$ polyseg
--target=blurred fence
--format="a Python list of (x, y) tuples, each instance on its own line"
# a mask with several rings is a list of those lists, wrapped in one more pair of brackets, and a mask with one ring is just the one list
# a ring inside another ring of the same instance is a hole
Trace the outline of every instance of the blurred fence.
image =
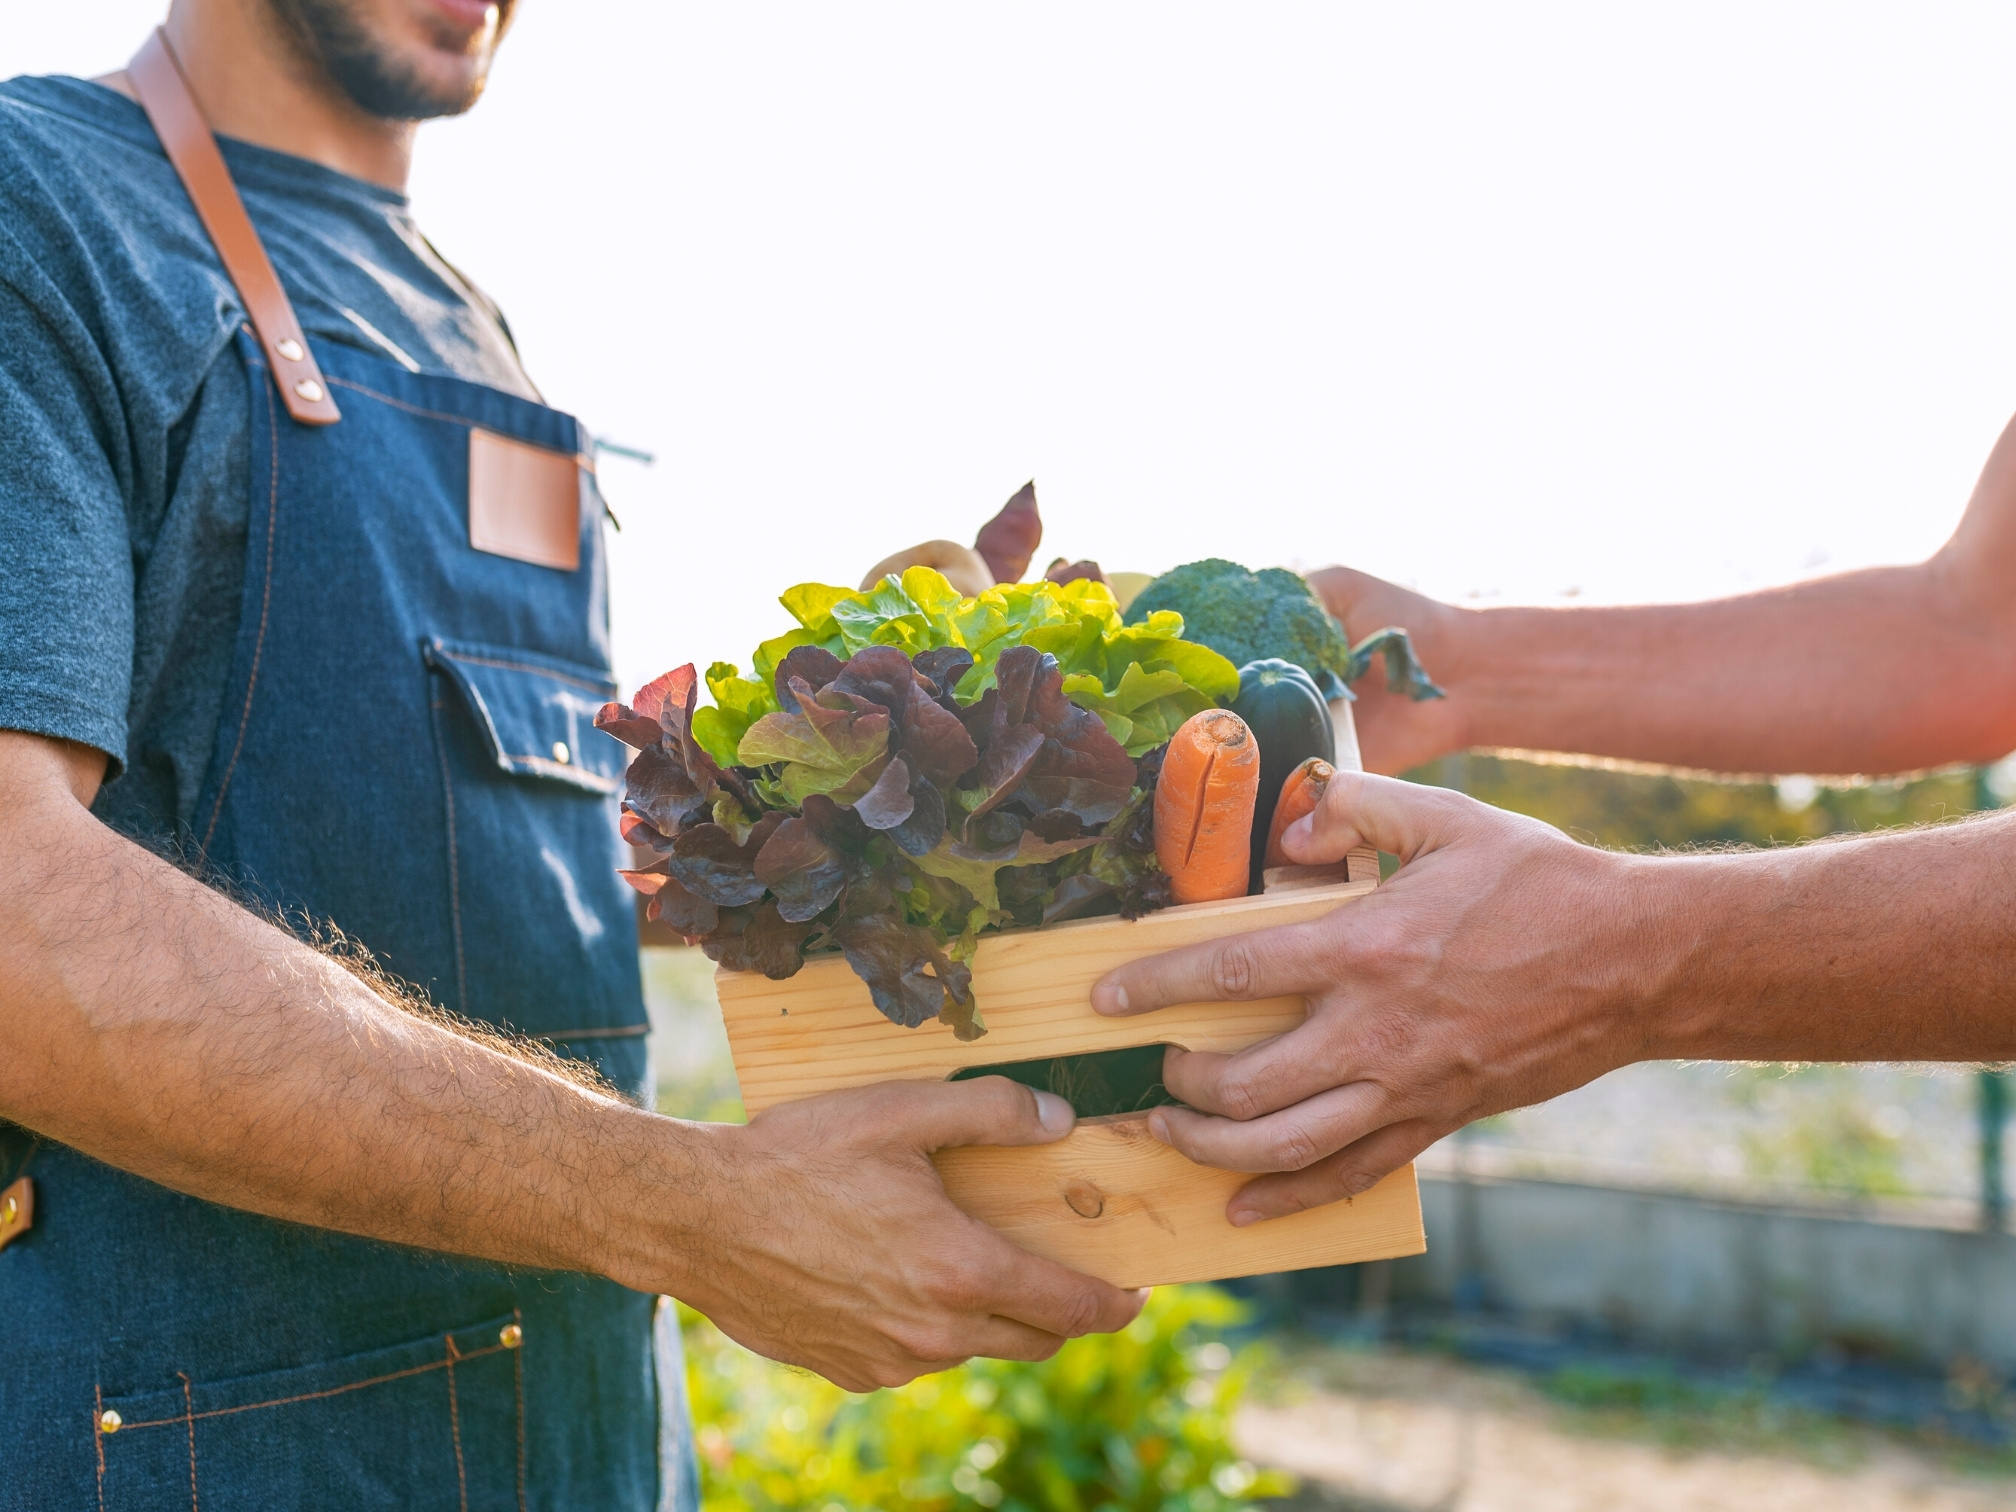
[[(1799, 1359), (1826, 1353), (1921, 1365), (1968, 1356), (2005, 1373), (2016, 1370), (2016, 1237), (1977, 1229), (1973, 1203), (1931, 1199), (1843, 1200), (1785, 1191), (1764, 1200), (1659, 1187), (1625, 1173), (1560, 1172), (1550, 1178), (1518, 1162), (1467, 1151), (1460, 1162), (1441, 1154), (1421, 1165), (1424, 1214), (1432, 1243), (1426, 1256), (1395, 1263), (1385, 1290), (1389, 1300), (1516, 1316), (1552, 1330), (1639, 1347), (1727, 1357)], [(1576, 1176), (1608, 1175), (1600, 1184)]]

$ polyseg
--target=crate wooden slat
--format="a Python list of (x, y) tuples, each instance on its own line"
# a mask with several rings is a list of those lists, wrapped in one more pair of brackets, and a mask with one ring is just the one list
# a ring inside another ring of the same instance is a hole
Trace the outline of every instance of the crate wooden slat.
[[(964, 1068), (1163, 1044), (1227, 1054), (1295, 1027), (1306, 1017), (1300, 997), (1183, 1005), (1132, 1018), (1104, 1019), (1090, 1007), (1089, 989), (1106, 972), (1131, 959), (1240, 932), (1314, 919), (1373, 891), (1373, 879), (1164, 910), (1136, 921), (1095, 919), (983, 938), (973, 963), (974, 989), (990, 1032), (966, 1044), (936, 1022), (911, 1031), (891, 1025), (874, 1007), (866, 988), (840, 957), (815, 959), (782, 983), (748, 973), (717, 972), (720, 1001), (745, 1105), (752, 1115), (782, 1102), (887, 1080), (944, 1078)], [(1129, 1287), (1208, 1279), (1420, 1253), (1425, 1247), (1412, 1168), (1398, 1171), (1358, 1198), (1237, 1230), (1224, 1217), (1225, 1203), (1247, 1177), (1200, 1167), (1152, 1138), (1141, 1115), (1088, 1120), (1055, 1145), (1009, 1149), (978, 1147), (941, 1152), (936, 1161), (955, 1202), (1036, 1252)]]
[(1083, 1121), (1066, 1139), (1053, 1145), (1025, 1148), (969, 1147), (941, 1152), (934, 1158), (952, 1201), (1031, 1251), (1127, 1288), (1210, 1280), (1421, 1253), (1425, 1246), (1414, 1168), (1409, 1164), (1357, 1197), (1242, 1229), (1225, 1220), (1225, 1205), (1250, 1176), (1198, 1166), (1148, 1134), (1145, 1114)]
[(1131, 959), (1260, 927), (1306, 921), (1373, 890), (1370, 882), (1354, 882), (1270, 896), (1169, 908), (1132, 922), (1102, 918), (984, 937), (973, 962), (973, 986), (989, 1033), (963, 1044), (942, 1024), (907, 1030), (891, 1025), (874, 1007), (866, 987), (839, 956), (814, 958), (791, 978), (776, 982), (752, 973), (717, 972), (717, 986), (745, 1106), (752, 1115), (780, 1102), (892, 1079), (941, 1079), (967, 1067), (1162, 1044), (1227, 1053), (1297, 1026), (1306, 1015), (1300, 997), (1183, 1005), (1132, 1018), (1104, 1019), (1090, 1007), (1090, 988), (1105, 973)]

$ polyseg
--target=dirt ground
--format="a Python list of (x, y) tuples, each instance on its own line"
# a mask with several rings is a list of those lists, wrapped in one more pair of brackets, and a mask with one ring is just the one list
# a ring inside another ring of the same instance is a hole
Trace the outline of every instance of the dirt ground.
[(1754, 1413), (1605, 1411), (1565, 1408), (1522, 1379), (1444, 1359), (1380, 1351), (1322, 1364), (1302, 1363), (1264, 1400), (1242, 1410), (1237, 1439), (1248, 1458), (1304, 1477), (1304, 1492), (1284, 1508), (1354, 1512), (2005, 1512), (2016, 1504), (2016, 1481), (2007, 1465), (1911, 1442), (1873, 1428), (1827, 1420), (1772, 1419)]

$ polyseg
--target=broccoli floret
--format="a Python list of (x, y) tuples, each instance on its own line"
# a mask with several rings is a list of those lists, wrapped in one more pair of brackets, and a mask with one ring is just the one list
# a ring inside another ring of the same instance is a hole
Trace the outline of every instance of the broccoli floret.
[(1186, 638), (1210, 646), (1237, 666), (1275, 657), (1305, 668), (1328, 699), (1352, 697), (1347, 686), (1364, 674), (1374, 653), (1384, 654), (1388, 687), (1419, 700), (1444, 696), (1419, 665), (1404, 630), (1384, 628), (1352, 648), (1342, 628), (1298, 573), (1275, 567), (1255, 572), (1225, 559), (1208, 559), (1180, 566), (1152, 581), (1130, 604), (1125, 619), (1136, 624), (1157, 610), (1175, 610), (1183, 616)]

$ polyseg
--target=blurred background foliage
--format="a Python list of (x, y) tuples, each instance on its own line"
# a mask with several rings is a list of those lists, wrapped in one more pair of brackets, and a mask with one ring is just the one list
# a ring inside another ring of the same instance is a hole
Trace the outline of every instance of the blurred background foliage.
[(1947, 819), (1999, 805), (1999, 772), (1965, 767), (1879, 781), (1838, 779), (1825, 783), (1801, 776), (1749, 781), (1670, 773), (1619, 763), (1547, 761), (1480, 752), (1442, 758), (1406, 774), (1410, 780), (1457, 789), (1496, 806), (1543, 819), (1582, 841), (1612, 848), (1651, 849), (1737, 844), (1765, 846)]
[(1240, 1460), (1230, 1440), (1230, 1417), (1266, 1353), (1260, 1345), (1235, 1348), (1223, 1337), (1247, 1320), (1245, 1305), (1208, 1286), (1157, 1290), (1141, 1316), (1121, 1334), (1071, 1341), (1048, 1363), (981, 1361), (870, 1396), (853, 1396), (808, 1373), (773, 1365), (728, 1340), (697, 1314), (682, 1311), (705, 1507), (711, 1512), (960, 1512), (1223, 1512), (1294, 1489), (1288, 1478)]
[(1759, 1125), (1738, 1130), (1737, 1137), (1748, 1174), (1767, 1182), (1873, 1197), (1908, 1196), (1913, 1189), (1905, 1171), (1903, 1137), (1910, 1119), (1897, 1104), (1872, 1100), (1865, 1078), (1844, 1065), (1812, 1065), (1788, 1074), (1776, 1067), (1737, 1067), (1727, 1087), (1729, 1102), (1762, 1115)]

